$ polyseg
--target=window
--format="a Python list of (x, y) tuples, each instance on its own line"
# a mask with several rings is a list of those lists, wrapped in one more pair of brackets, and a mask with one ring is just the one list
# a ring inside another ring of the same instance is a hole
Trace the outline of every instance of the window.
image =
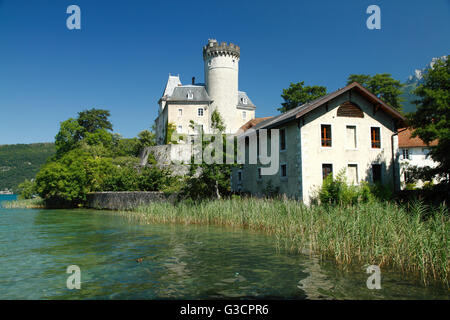
[(371, 127), (371, 144), (372, 148), (381, 148), (380, 135), (380, 128), (378, 127)]
[(346, 127), (346, 132), (347, 148), (350, 149), (355, 149), (357, 148), (356, 133), (356, 126), (351, 125)]
[(279, 134), (280, 132), (280, 150), (286, 150), (286, 130), (284, 129), (280, 129)]
[(280, 173), (282, 178), (285, 177), (287, 177), (287, 164), (281, 164), (281, 171)]
[(349, 183), (354, 185), (358, 184), (358, 169), (357, 164), (349, 164), (347, 168), (347, 175), (348, 181)]
[(193, 99), (193, 95), (192, 91), (189, 91), (187, 95), (187, 97), (190, 101), (191, 100)]
[(183, 110), (182, 109), (178, 109), (178, 116), (181, 117), (183, 112)]
[(246, 119), (246, 111), (242, 111), (242, 118), (245, 119)]
[(381, 164), (373, 164), (372, 167), (372, 177), (373, 183), (381, 183), (381, 176), (382, 170)]
[(402, 158), (405, 159), (409, 159), (409, 149), (403, 149), (402, 152)]
[(238, 183), (241, 183), (242, 181), (242, 171), (238, 171)]
[(202, 108), (198, 108), (198, 115), (199, 117), (203, 117), (204, 113), (204, 109)]
[(241, 98), (241, 102), (245, 105), (248, 104), (248, 99), (246, 97), (242, 97), (244, 98)]
[(322, 147), (331, 147), (332, 145), (332, 144), (331, 125), (321, 125), (321, 143)]
[(177, 132), (180, 133), (182, 132), (182, 127), (180, 124), (177, 129)]
[(261, 168), (258, 168), (257, 170), (257, 174), (258, 180), (261, 180), (262, 178)]
[(322, 164), (322, 170), (323, 180), (325, 180), (329, 174), (330, 175), (332, 172), (332, 164)]

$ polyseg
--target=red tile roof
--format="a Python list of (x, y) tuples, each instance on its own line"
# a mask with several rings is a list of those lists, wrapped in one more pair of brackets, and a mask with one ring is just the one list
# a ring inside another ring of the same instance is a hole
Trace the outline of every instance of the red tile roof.
[(423, 140), (422, 140), (418, 137), (416, 137), (412, 138), (411, 135), (413, 130), (410, 128), (402, 128), (404, 129), (399, 129), (399, 135), (398, 133), (399, 141), (399, 147), (401, 148), (414, 147), (421, 147), (436, 146), (438, 142), (437, 140), (432, 141), (428, 146)]
[(261, 122), (271, 118), (273, 117), (264, 117), (262, 118), (255, 118), (251, 120), (250, 120), (242, 126), (241, 125), (240, 130), (242, 130), (244, 132), (253, 127)]

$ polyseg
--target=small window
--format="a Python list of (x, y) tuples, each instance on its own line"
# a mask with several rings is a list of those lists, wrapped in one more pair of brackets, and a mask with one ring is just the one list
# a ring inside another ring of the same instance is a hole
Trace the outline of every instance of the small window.
[(242, 171), (238, 171), (238, 183), (241, 183), (242, 181)]
[(203, 117), (204, 113), (204, 109), (202, 108), (198, 108), (198, 115), (199, 117)]
[(322, 164), (322, 170), (323, 180), (325, 180), (328, 176), (328, 175), (332, 174), (332, 164)]
[(187, 97), (190, 101), (191, 100), (193, 99), (193, 95), (192, 91), (189, 91), (187, 95)]
[(244, 105), (248, 104), (248, 99), (245, 97), (244, 96), (241, 100), (241, 101)]
[(183, 110), (182, 109), (178, 109), (178, 116), (181, 117), (183, 113)]
[(371, 127), (371, 144), (372, 148), (381, 148), (380, 133), (380, 128), (378, 127)]
[(321, 143), (322, 147), (331, 147), (332, 145), (332, 144), (331, 125), (321, 125)]
[(280, 132), (280, 150), (286, 150), (286, 130), (284, 129), (280, 129), (279, 134)]
[(349, 164), (347, 168), (347, 174), (348, 182), (352, 185), (357, 185), (359, 180), (358, 179), (358, 168), (357, 164)]
[(287, 177), (287, 166), (286, 164), (282, 164), (281, 167), (281, 173), (280, 171), (281, 177)]
[(403, 159), (410, 159), (409, 156), (409, 149), (403, 149), (402, 151), (402, 155)]
[(381, 183), (381, 176), (382, 170), (381, 164), (373, 164), (372, 167), (372, 177), (373, 183)]
[(262, 178), (261, 168), (258, 168), (257, 170), (257, 174), (258, 180), (261, 180)]
[(242, 118), (245, 119), (246, 119), (246, 111), (242, 111)]
[(355, 149), (357, 148), (356, 137), (356, 126), (347, 126), (346, 128), (346, 132), (347, 148), (350, 149)]
[(182, 133), (182, 127), (180, 124), (177, 128), (177, 132), (180, 133)]

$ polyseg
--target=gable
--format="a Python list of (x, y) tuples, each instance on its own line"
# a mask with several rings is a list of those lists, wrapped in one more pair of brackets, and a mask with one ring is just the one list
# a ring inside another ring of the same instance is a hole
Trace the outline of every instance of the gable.
[(350, 101), (346, 101), (339, 106), (337, 112), (337, 117), (347, 117), (364, 118), (364, 113), (360, 107), (355, 103)]

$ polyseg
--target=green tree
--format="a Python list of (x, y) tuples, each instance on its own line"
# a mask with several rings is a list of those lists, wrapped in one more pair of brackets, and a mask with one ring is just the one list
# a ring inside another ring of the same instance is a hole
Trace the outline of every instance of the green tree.
[(373, 76), (361, 74), (351, 74), (348, 78), (347, 85), (352, 83), (357, 82), (366, 88), (382, 100), (396, 109), (400, 111), (402, 110), (402, 98), (400, 97), (402, 93), (401, 89), (403, 85), (400, 81), (393, 79), (391, 75), (386, 73), (381, 74), (376, 74)]
[(282, 107), (277, 110), (283, 113), (287, 111), (295, 108), (301, 105), (312, 101), (325, 95), (326, 95), (326, 87), (320, 86), (304, 86), (304, 81), (296, 83), (291, 83), (288, 89), (283, 89), (283, 92), (281, 96), (284, 100)]
[(87, 193), (93, 191), (100, 191), (103, 184), (103, 180), (112, 174), (114, 169), (110, 159), (94, 157), (87, 152), (80, 149), (75, 149), (65, 154), (58, 160), (47, 163), (38, 173), (35, 180), (37, 193), (43, 198), (47, 206), (52, 207), (75, 207), (83, 203), (86, 199)]
[(19, 195), (19, 199), (31, 199), (35, 193), (35, 185), (33, 181), (26, 179), (24, 182), (18, 185)]
[(79, 112), (77, 120), (80, 126), (81, 126), (87, 131), (85, 132), (93, 133), (100, 129), (112, 131), (113, 126), (111, 122), (109, 121), (110, 113), (108, 110), (98, 109), (92, 108), (92, 109)]
[(434, 174), (438, 174), (446, 178), (448, 183), (450, 172), (450, 158), (449, 154), (450, 146), (450, 58), (444, 61), (437, 61), (433, 68), (424, 74), (424, 83), (418, 86), (414, 93), (420, 98), (414, 102), (417, 106), (417, 111), (409, 116), (410, 123), (414, 129), (413, 137), (417, 136), (427, 143), (438, 139), (438, 143), (436, 147), (430, 147), (430, 154), (431, 158), (440, 164), (432, 170)]
[[(211, 198), (220, 198), (230, 192), (230, 181), (231, 171), (234, 165), (230, 164), (226, 164), (226, 160), (227, 156), (226, 151), (226, 145), (227, 141), (226, 136), (224, 133), (225, 127), (221, 116), (219, 112), (215, 109), (214, 121), (212, 121), (212, 128), (215, 133), (214, 135), (204, 135), (202, 131), (202, 137), (207, 137), (207, 139), (203, 139), (200, 150), (196, 150), (193, 152), (200, 152), (204, 154), (206, 148), (218, 138), (222, 139), (223, 150), (214, 150), (211, 155), (214, 159), (216, 152), (222, 152), (222, 163), (215, 163), (209, 164), (203, 161), (201, 164), (191, 164), (185, 187), (182, 189), (182, 193), (187, 197), (194, 199)], [(192, 120), (190, 123), (190, 127), (194, 129), (196, 125)], [(234, 141), (229, 143), (234, 143)]]
[(71, 118), (61, 123), (60, 129), (55, 138), (56, 157), (60, 157), (64, 154), (77, 147), (79, 142), (81, 138), (84, 134), (84, 128), (80, 125), (76, 119)]

